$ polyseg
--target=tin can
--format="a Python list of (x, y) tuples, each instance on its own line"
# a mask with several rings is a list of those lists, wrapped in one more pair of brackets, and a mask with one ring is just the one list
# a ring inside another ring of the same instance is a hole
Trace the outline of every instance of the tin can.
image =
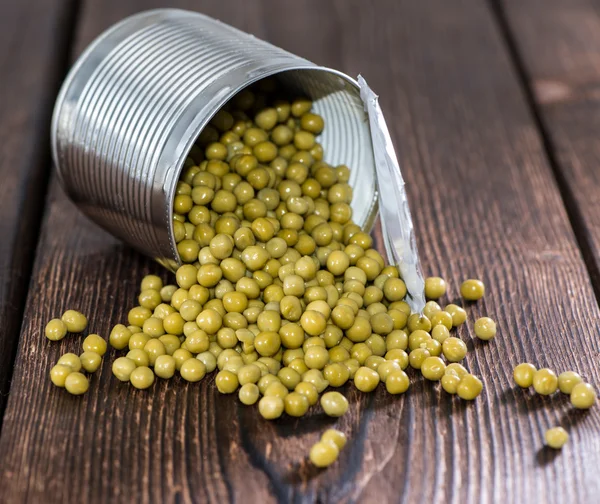
[(140, 13), (121, 21), (99, 36), (76, 61), (62, 87), (55, 106), (51, 133), (52, 152), (60, 181), (67, 194), (90, 219), (115, 236), (174, 270), (180, 263), (173, 231), (172, 216), (174, 193), (186, 156), (201, 131), (219, 109), (238, 92), (255, 81), (273, 76), (293, 92), (310, 97), (314, 102), (314, 110), (324, 117), (327, 127), (319, 138), (325, 153), (324, 160), (334, 165), (345, 164), (351, 168), (350, 183), (354, 189), (352, 205), (354, 222), (369, 231), (377, 213), (377, 192), (375, 164), (369, 124), (357, 82), (339, 71), (319, 66), (205, 15), (177, 9), (160, 9)]

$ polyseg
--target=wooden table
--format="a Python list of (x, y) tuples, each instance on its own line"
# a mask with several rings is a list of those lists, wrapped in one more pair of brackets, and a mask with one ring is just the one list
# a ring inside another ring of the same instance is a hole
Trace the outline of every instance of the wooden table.
[[(561, 371), (573, 369), (600, 387), (600, 140), (600, 2), (596, 0), (402, 0), (191, 1), (175, 0), (170, 5), (202, 11), (314, 61), (356, 75), (360, 72), (380, 95), (407, 183), (425, 272), (443, 276), (450, 284), (449, 300), (457, 297), (458, 285), (465, 277), (482, 277), (490, 293), (469, 311), (469, 323), (458, 332), (471, 346), (466, 365), (486, 382), (482, 396), (470, 405), (439, 391), (439, 387), (416, 379), (406, 395), (394, 398), (381, 390), (366, 396), (347, 386), (351, 411), (336, 423), (316, 413), (303, 420), (263, 421), (254, 410), (216, 392), (212, 379), (189, 385), (176, 378), (143, 393), (118, 382), (111, 374), (112, 355), (105, 359), (86, 396), (73, 397), (51, 385), (47, 372), (62, 352), (79, 350), (80, 340), (70, 337), (53, 344), (41, 335), (45, 322), (73, 306), (89, 315), (92, 331), (105, 335), (133, 306), (140, 278), (151, 271), (169, 277), (158, 265), (128, 249), (87, 221), (67, 200), (52, 173), (48, 145), (50, 116), (58, 87), (70, 63), (99, 32), (130, 13), (166, 4), (156, 0), (5, 0), (0, 5), (0, 439), (0, 503), (109, 502), (424, 502), (509, 502), (592, 503), (600, 502), (600, 407), (584, 412), (573, 410), (564, 394), (544, 398), (512, 386), (512, 368), (525, 360)], [(338, 463), (322, 473), (312, 469), (303, 457), (325, 427), (336, 424), (351, 438)], [(472, 341), (472, 321), (485, 313), (498, 320), (499, 336), (488, 345)], [(570, 441), (560, 453), (542, 447), (544, 430), (559, 423), (570, 431)]]

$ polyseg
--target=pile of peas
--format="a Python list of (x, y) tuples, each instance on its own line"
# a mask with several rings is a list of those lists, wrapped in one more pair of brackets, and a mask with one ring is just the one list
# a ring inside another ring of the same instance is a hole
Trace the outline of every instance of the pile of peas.
[[(408, 291), (395, 266), (386, 265), (383, 256), (373, 248), (372, 238), (352, 221), (350, 171), (346, 165), (332, 166), (323, 161), (323, 149), (316, 139), (326, 126), (307, 98), (288, 99), (279, 95), (274, 81), (266, 80), (240, 93), (213, 118), (190, 151), (180, 178), (173, 203), (173, 231), (182, 266), (176, 271), (176, 285), (164, 285), (160, 277), (149, 275), (142, 280), (137, 306), (129, 311), (127, 324), (117, 324), (110, 333), (109, 344), (125, 354), (113, 361), (112, 370), (116, 378), (141, 390), (151, 387), (156, 378), (170, 379), (177, 373), (187, 382), (197, 382), (216, 370), (215, 387), (223, 394), (236, 394), (243, 405), (257, 404), (261, 417), (271, 420), (283, 416), (301, 417), (319, 402), (326, 415), (339, 418), (348, 410), (348, 400), (336, 389), (351, 381), (360, 392), (373, 392), (381, 381), (390, 394), (403, 394), (411, 385), (406, 369), (410, 366), (431, 381), (440, 381), (443, 391), (473, 401), (483, 390), (483, 383), (460, 364), (468, 352), (464, 341), (450, 332), (467, 320), (465, 309), (453, 303), (443, 309), (436, 301), (446, 293), (446, 282), (438, 277), (427, 278), (424, 289), (429, 300), (422, 313), (413, 313), (405, 300)], [(82, 366), (89, 371), (97, 369), (84, 363), (94, 351), (100, 358), (106, 350), (95, 336), (82, 356), (67, 353), (51, 371), (52, 382), (76, 394), (87, 391), (88, 379), (78, 371)], [(331, 429), (311, 448), (310, 459), (318, 468), (332, 464), (347, 441), (343, 433)], [(466, 301), (477, 301), (486, 293), (483, 282), (471, 278), (462, 283), (460, 293)], [(496, 336), (496, 323), (485, 316), (474, 323), (475, 336), (488, 341)], [(48, 338), (58, 340), (71, 330), (64, 316), (62, 321), (51, 321), (45, 331)], [(76, 375), (80, 387), (69, 386), (69, 377)]]
[[(99, 334), (89, 334), (83, 341), (82, 345), (83, 351), (79, 356), (73, 353), (67, 353), (61, 356), (56, 364), (50, 371), (50, 377), (53, 384), (66, 390), (73, 395), (81, 395), (89, 389), (89, 380), (81, 371), (92, 373), (98, 369), (102, 362), (102, 356), (107, 352), (107, 343)], [(52, 341), (61, 341), (68, 333), (82, 333), (88, 325), (88, 320), (83, 314), (75, 310), (67, 310), (60, 319), (53, 319), (45, 326), (45, 336)]]

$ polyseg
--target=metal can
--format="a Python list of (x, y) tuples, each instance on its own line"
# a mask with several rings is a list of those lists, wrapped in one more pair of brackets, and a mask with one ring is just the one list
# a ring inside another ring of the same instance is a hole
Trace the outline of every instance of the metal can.
[(175, 270), (180, 263), (173, 232), (172, 211), (176, 185), (187, 155), (202, 129), (225, 103), (243, 88), (263, 78), (274, 76), (291, 91), (312, 98), (316, 112), (324, 117), (327, 126), (319, 139), (325, 151), (325, 161), (335, 165), (346, 164), (351, 168), (350, 183), (355, 190), (352, 204), (353, 220), (366, 230), (370, 229), (377, 213), (377, 191), (375, 163), (369, 123), (357, 82), (341, 72), (320, 66), (202, 14), (177, 9), (160, 9), (140, 13), (123, 20), (99, 36), (76, 61), (62, 87), (55, 106), (51, 134), (52, 151), (59, 179), (68, 196), (93, 221), (109, 232), (143, 253)]

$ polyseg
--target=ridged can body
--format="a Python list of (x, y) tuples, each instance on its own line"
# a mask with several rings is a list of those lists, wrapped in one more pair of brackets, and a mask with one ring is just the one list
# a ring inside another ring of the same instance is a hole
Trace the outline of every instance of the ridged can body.
[(319, 66), (204, 15), (175, 9), (160, 9), (137, 14), (116, 24), (92, 43), (72, 68), (58, 96), (52, 123), (52, 148), (59, 179), (67, 194), (91, 220), (135, 248), (173, 269), (180, 263), (173, 234), (172, 215), (174, 193), (186, 156), (202, 129), (222, 106), (241, 89), (262, 78), (274, 76), (293, 91), (313, 98), (315, 111), (325, 117), (326, 127), (319, 140), (323, 146), (327, 163), (349, 165), (354, 195), (352, 206), (354, 222), (369, 229), (377, 212), (376, 178), (369, 125), (356, 81), (340, 72)]

